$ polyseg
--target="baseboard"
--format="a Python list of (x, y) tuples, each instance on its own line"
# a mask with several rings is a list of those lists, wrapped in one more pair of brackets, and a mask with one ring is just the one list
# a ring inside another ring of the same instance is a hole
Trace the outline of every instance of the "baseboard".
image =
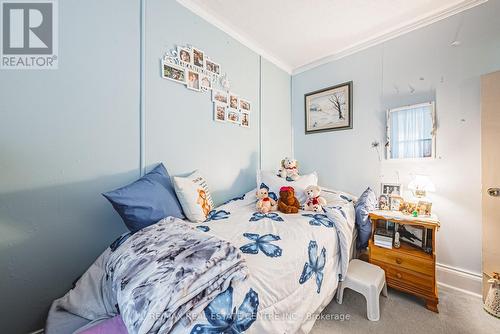
[(40, 329), (38, 330), (37, 330), (33, 332), (29, 333), (30, 334), (44, 334), (44, 329)]
[(438, 263), (436, 265), (437, 275), (437, 279), (438, 285), (460, 291), (481, 298), (482, 296), (482, 275), (458, 268)]

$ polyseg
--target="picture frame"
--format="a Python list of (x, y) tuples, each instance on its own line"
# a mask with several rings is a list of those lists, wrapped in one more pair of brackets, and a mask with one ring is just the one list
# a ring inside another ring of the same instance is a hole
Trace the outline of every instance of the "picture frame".
[(239, 107), (242, 112), (244, 112), (249, 113), (251, 110), (251, 104), (248, 100), (240, 98), (239, 103)]
[(214, 119), (215, 121), (225, 123), (227, 115), (226, 114), (226, 110), (227, 106), (225, 104), (217, 103), (219, 102), (214, 102)]
[(178, 58), (180, 62), (187, 64), (193, 64), (193, 57), (192, 50), (179, 46), (177, 48)]
[(241, 112), (240, 115), (240, 124), (242, 127), (249, 128), (250, 116), (249, 114), (245, 112)]
[(379, 196), (378, 205), (379, 210), (390, 210), (390, 207), (389, 198), (387, 195), (383, 194)]
[(305, 117), (305, 133), (310, 134), (328, 131), (333, 131), (353, 129), (353, 82), (349, 81), (341, 84), (336, 85), (308, 93), (304, 95)]
[(400, 241), (404, 242), (421, 249), (424, 249), (426, 245), (426, 228), (422, 226), (404, 224), (400, 224), (398, 230), (400, 237)]
[(194, 48), (193, 49), (193, 65), (203, 68), (205, 67), (205, 57), (204, 52), (198, 49)]
[(208, 91), (212, 89), (212, 81), (210, 77), (206, 75), (202, 74), (201, 77), (200, 84), (200, 88), (205, 91)]
[(394, 194), (392, 195), (397, 195), (401, 196), (402, 194), (402, 185), (398, 183), (381, 183), (381, 194), (389, 195)]
[(186, 86), (187, 88), (195, 91), (199, 91), (201, 90), (200, 85), (200, 73), (197, 72), (192, 70), (186, 69)]
[(229, 101), (229, 94), (226, 92), (218, 90), (213, 89), (212, 92), (212, 101), (215, 102), (224, 103), (222, 104), (228, 105)]
[(239, 99), (238, 95), (234, 94), (235, 93), (230, 93), (229, 96), (229, 108), (237, 110), (239, 109)]
[(219, 64), (207, 58), (206, 60), (205, 58), (205, 69), (209, 72), (214, 74), (215, 75), (220, 75), (221, 73), (221, 68)]
[(404, 200), (401, 196), (397, 195), (389, 195), (389, 206), (391, 211), (400, 211), (401, 206), (404, 202)]
[(173, 81), (179, 83), (186, 83), (186, 73), (184, 68), (175, 64), (169, 62), (163, 61), (162, 62), (162, 78)]
[(231, 123), (238, 124), (240, 124), (240, 113), (237, 111), (232, 110), (228, 110), (227, 113), (227, 121)]
[(422, 216), (431, 216), (432, 212), (432, 204), (431, 202), (423, 201), (419, 201), (417, 205), (417, 210), (419, 215)]

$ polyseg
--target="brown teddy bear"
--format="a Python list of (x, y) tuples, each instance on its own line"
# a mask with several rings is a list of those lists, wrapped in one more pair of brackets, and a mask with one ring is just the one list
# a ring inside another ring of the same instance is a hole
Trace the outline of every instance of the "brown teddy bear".
[(278, 202), (278, 210), (283, 213), (287, 214), (294, 213), (298, 213), (299, 207), (300, 209), (300, 204), (298, 200), (295, 196), (293, 187), (281, 187), (280, 190), (280, 196)]

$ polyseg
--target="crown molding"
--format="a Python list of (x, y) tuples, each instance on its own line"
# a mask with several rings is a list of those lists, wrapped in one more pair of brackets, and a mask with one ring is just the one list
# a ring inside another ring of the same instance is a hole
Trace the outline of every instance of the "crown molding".
[(180, 4), (195, 14), (199, 16), (208, 22), (221, 30), (262, 57), (271, 62), (289, 74), (292, 74), (292, 67), (272, 54), (263, 49), (263, 48), (253, 41), (237, 32), (234, 28), (216, 17), (208, 11), (200, 6), (195, 1), (189, 0), (175, 0)]
[(408, 33), (418, 29), (432, 24), (487, 2), (489, 0), (465, 0), (452, 6), (436, 11), (431, 14), (414, 21), (405, 23), (400, 27), (396, 29), (365, 40), (343, 49), (328, 56), (320, 58), (312, 62), (307, 63), (293, 69), (292, 75), (298, 74), (319, 66), (345, 57), (382, 43)]

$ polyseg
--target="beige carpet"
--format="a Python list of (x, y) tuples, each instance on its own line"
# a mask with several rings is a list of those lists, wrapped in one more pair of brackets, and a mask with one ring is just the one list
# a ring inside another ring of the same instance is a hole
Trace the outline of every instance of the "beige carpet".
[(486, 313), (482, 308), (482, 302), (480, 298), (442, 287), (439, 292), (440, 299), (439, 308), (441, 313), (437, 314), (427, 310), (420, 299), (389, 289), (389, 298), (380, 297), (380, 321), (372, 322), (366, 319), (366, 303), (363, 296), (347, 288), (344, 293), (344, 300), (342, 305), (337, 304), (335, 300), (330, 303), (323, 312), (323, 316), (330, 316), (330, 319), (338, 319), (340, 315), (349, 315), (349, 320), (345, 321), (324, 319), (316, 321), (311, 334), (352, 333), (361, 334), (381, 333), (385, 334), (444, 333), (466, 333), (477, 334), (482, 333), (495, 334), (500, 333), (500, 320)]

